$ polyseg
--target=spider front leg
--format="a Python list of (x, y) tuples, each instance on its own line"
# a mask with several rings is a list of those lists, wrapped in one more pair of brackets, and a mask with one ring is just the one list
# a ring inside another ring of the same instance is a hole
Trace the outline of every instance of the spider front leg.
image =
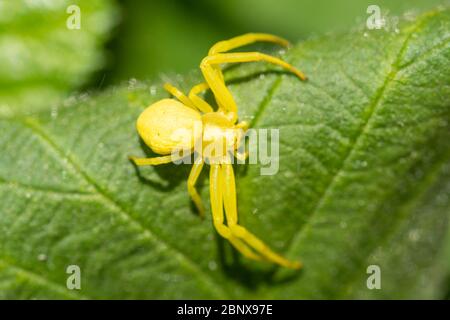
[[(205, 101), (198, 96), (198, 93), (208, 89), (208, 85), (205, 83), (200, 84), (195, 86), (190, 90), (189, 97), (185, 95), (177, 88), (168, 83), (164, 84), (164, 89), (174, 96), (184, 104), (189, 107), (204, 113), (214, 112), (213, 108)], [(206, 89), (205, 87), (206, 84)]]
[(286, 47), (290, 45), (288, 41), (284, 39), (270, 34), (258, 33), (250, 33), (242, 35), (227, 40), (221, 41), (215, 44), (209, 51), (209, 55), (213, 55), (219, 53), (225, 52), (247, 45), (257, 42), (269, 42), (277, 44)]
[[(286, 47), (290, 45), (288, 41), (284, 39), (270, 34), (258, 33), (250, 33), (232, 38), (227, 40), (221, 41), (212, 46), (207, 55), (214, 55), (220, 53), (226, 52), (249, 44), (257, 42), (269, 42), (277, 44)], [(205, 104), (205, 101), (198, 97), (198, 93), (209, 89), (208, 83), (202, 83), (193, 87), (189, 94), (189, 98), (193, 101), (198, 101), (198, 105)], [(218, 79), (224, 82), (224, 77), (222, 71), (218, 65), (213, 67)], [(221, 101), (218, 101), (219, 107), (224, 110), (226, 110), (225, 106), (221, 105)], [(206, 103), (205, 108), (211, 107)]]
[(225, 106), (227, 111), (231, 113), (233, 122), (237, 120), (237, 106), (231, 93), (224, 83), (223, 79), (217, 74), (216, 65), (227, 63), (235, 63), (248, 62), (265, 61), (282, 67), (293, 73), (302, 80), (306, 80), (306, 76), (300, 71), (291, 65), (278, 58), (265, 54), (257, 52), (243, 52), (241, 53), (221, 53), (205, 57), (201, 62), (200, 67), (207, 83), (213, 92), (220, 106)]
[(194, 103), (186, 96), (185, 96), (183, 92), (174, 86), (169, 83), (165, 83), (163, 87), (167, 91), (172, 95), (175, 97), (185, 105), (195, 110), (198, 110)]
[(301, 263), (297, 262), (289, 261), (273, 251), (263, 242), (245, 228), (238, 224), (238, 220), (236, 198), (235, 180), (232, 164), (224, 164), (221, 166), (223, 179), (222, 183), (224, 203), (225, 210), (228, 226), (232, 234), (246, 243), (253, 249), (269, 261), (285, 267), (296, 269), (301, 268)]
[(222, 174), (221, 169), (219, 164), (211, 164), (210, 175), (210, 194), (211, 204), (213, 219), (213, 223), (218, 233), (224, 238), (230, 241), (233, 246), (247, 258), (259, 261), (263, 259), (252, 251), (248, 246), (239, 239), (233, 235), (229, 228), (224, 224), (223, 201), (223, 197)]
[(209, 87), (207, 83), (202, 83), (195, 86), (190, 90), (189, 95), (189, 100), (190, 98), (202, 112), (207, 113), (212, 112), (214, 111), (212, 107), (204, 100), (198, 96), (199, 93), (204, 91), (208, 89)]

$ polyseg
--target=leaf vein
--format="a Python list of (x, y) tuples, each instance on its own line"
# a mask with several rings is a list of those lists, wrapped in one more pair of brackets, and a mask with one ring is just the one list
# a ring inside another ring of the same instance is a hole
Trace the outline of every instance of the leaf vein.
[[(414, 193), (411, 193), (409, 198), (410, 200), (405, 202), (400, 208), (399, 211), (403, 211), (403, 214), (399, 214), (397, 219), (396, 219), (395, 223), (391, 223), (389, 230), (376, 246), (371, 250), (368, 253), (362, 260), (361, 266), (367, 265), (367, 262), (376, 251), (385, 244), (389, 242), (388, 241), (395, 233), (396, 228), (400, 223), (402, 219), (399, 218), (407, 215), (411, 209), (415, 208), (414, 204), (417, 202), (420, 202), (422, 196), (424, 196), (429, 189), (429, 187), (433, 185), (439, 177), (439, 173), (441, 172), (443, 167), (447, 164), (450, 159), (450, 152), (446, 152), (442, 158), (442, 160), (435, 163), (435, 164), (428, 174), (422, 181)], [(344, 292), (349, 292), (353, 283), (358, 279), (359, 274), (357, 272), (347, 283), (347, 290)], [(403, 208), (405, 210), (400, 210)]]
[(0, 177), (0, 186), (3, 186), (7, 188), (19, 188), (24, 191), (40, 193), (44, 193), (48, 195), (51, 195), (58, 198), (73, 197), (79, 198), (80, 197), (91, 197), (96, 195), (88, 192), (69, 190), (59, 190), (55, 188), (45, 187), (41, 187), (33, 185), (24, 184), (20, 182), (14, 181), (8, 181)]
[(28, 278), (36, 283), (39, 283), (45, 287), (49, 288), (53, 291), (61, 293), (72, 299), (85, 299), (87, 300), (91, 298), (81, 294), (77, 291), (70, 291), (62, 285), (46, 278), (34, 271), (29, 270), (15, 263), (8, 261), (4, 258), (0, 258), (0, 266), (2, 263), (4, 267), (12, 269), (14, 273), (20, 274)]
[(416, 24), (405, 37), (405, 39), (396, 56), (392, 64), (392, 68), (385, 78), (383, 83), (376, 93), (373, 101), (369, 106), (369, 110), (368, 115), (361, 129), (355, 138), (353, 143), (343, 158), (339, 167), (329, 181), (313, 209), (308, 220), (291, 238), (287, 245), (286, 253), (292, 250), (293, 246), (297, 241), (311, 225), (313, 216), (315, 216), (325, 202), (328, 196), (344, 170), (348, 160), (356, 149), (356, 147), (359, 143), (360, 139), (365, 136), (370, 124), (372, 117), (375, 113), (390, 83), (393, 81), (399, 70), (399, 65), (407, 48), (409, 42), (414, 32), (421, 27), (421, 26), (429, 17), (437, 14), (439, 12), (434, 12), (430, 15), (427, 15), (416, 23)]

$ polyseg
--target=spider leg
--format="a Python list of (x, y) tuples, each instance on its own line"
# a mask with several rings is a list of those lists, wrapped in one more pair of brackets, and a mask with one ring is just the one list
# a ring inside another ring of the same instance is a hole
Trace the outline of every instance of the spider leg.
[(205, 113), (213, 112), (213, 108), (204, 100), (198, 96), (199, 93), (208, 89), (209, 88), (207, 83), (200, 83), (192, 88), (189, 93), (189, 99), (196, 105), (198, 109)]
[(237, 107), (236, 103), (229, 90), (226, 86), (223, 77), (219, 76), (220, 73), (217, 72), (217, 68), (206, 61), (205, 61), (206, 57), (202, 62), (200, 66), (205, 79), (209, 87), (212, 91), (219, 106), (219, 108), (223, 111), (231, 113), (231, 120), (234, 124), (237, 119)]
[(261, 261), (261, 257), (256, 254), (245, 244), (239, 239), (234, 236), (230, 230), (224, 223), (223, 203), (222, 176), (220, 166), (219, 164), (212, 164), (210, 172), (210, 189), (211, 205), (214, 225), (217, 231), (221, 236), (230, 241), (233, 246), (246, 257), (250, 259)]
[[(189, 98), (194, 101), (198, 101), (200, 105), (206, 103), (210, 108), (211, 112), (213, 111), (212, 107), (205, 101), (199, 97), (198, 98), (198, 94), (209, 89), (211, 89), (210, 88), (207, 82), (204, 82), (197, 85), (192, 88), (189, 94)], [(218, 79), (224, 83), (225, 83), (224, 77), (222, 71), (218, 65), (213, 65), (215, 66), (211, 66), (212, 72), (216, 74), (217, 79)], [(222, 104), (222, 101), (216, 99), (220, 111), (223, 111), (228, 109)]]
[(245, 131), (247, 131), (249, 126), (249, 123), (245, 122), (247, 121), (243, 121), (239, 123), (235, 126), (235, 128), (242, 129)]
[(151, 158), (139, 158), (132, 156), (129, 157), (130, 160), (134, 162), (137, 166), (153, 165), (157, 165), (169, 163), (173, 161), (172, 156), (173, 155), (168, 155), (166, 156), (157, 157)]
[(241, 239), (262, 256), (269, 261), (276, 263), (282, 266), (295, 269), (299, 269), (301, 266), (301, 262), (290, 261), (284, 258), (273, 251), (270, 248), (254, 235), (246, 229), (238, 224), (238, 219), (236, 201), (236, 195), (235, 182), (232, 164), (222, 164), (222, 173), (223, 179), (222, 183), (225, 211), (229, 228), (233, 235)]
[[(241, 35), (230, 39), (218, 42), (209, 49), (208, 55), (215, 55), (215, 54), (227, 52), (234, 49), (257, 42), (269, 42), (277, 44), (287, 48), (291, 44), (286, 40), (280, 37), (275, 36), (270, 34), (258, 33), (249, 33), (247, 34)], [(189, 98), (191, 98), (191, 93), (197, 94), (210, 88), (207, 83), (202, 83), (192, 88)], [(218, 67), (219, 77), (220, 75), (223, 81), (223, 75)]]
[(169, 92), (169, 93), (175, 97), (185, 105), (195, 110), (199, 110), (198, 109), (194, 103), (185, 95), (184, 96), (183, 92), (174, 86), (168, 83), (165, 83), (164, 85), (164, 89)]
[(242, 46), (257, 42), (269, 42), (273, 43), (278, 44), (285, 47), (289, 46), (289, 42), (282, 38), (273, 35), (261, 33), (249, 33), (243, 35), (232, 38), (227, 40), (221, 41), (212, 46), (209, 51), (209, 55), (213, 55), (219, 53), (226, 52)]
[(279, 58), (266, 54), (258, 52), (239, 52), (235, 53), (221, 53), (205, 57), (202, 62), (201, 67), (203, 64), (210, 65), (215, 65), (225, 63), (235, 63), (248, 62), (265, 61), (282, 67), (293, 73), (297, 76), (302, 80), (306, 80), (306, 76), (300, 71), (288, 63), (284, 61)]
[(200, 195), (198, 193), (195, 187), (195, 185), (197, 181), (203, 167), (204, 162), (202, 158), (200, 156), (199, 158), (193, 165), (188, 178), (187, 183), (188, 192), (192, 200), (196, 206), (200, 216), (201, 217), (203, 218), (205, 214), (203, 213), (205, 212)]
[(204, 113), (213, 112), (213, 108), (205, 101), (196, 94), (209, 88), (206, 83), (200, 84), (201, 85), (206, 85), (206, 89), (199, 88), (201, 89), (199, 91), (197, 88), (199, 85), (193, 87), (190, 92), (188, 96), (184, 95), (179, 89), (168, 83), (164, 83), (164, 89), (174, 96), (179, 100), (185, 105), (196, 110), (198, 110)]
[(230, 112), (232, 117), (231, 119), (234, 123), (237, 119), (237, 105), (231, 93), (225, 84), (222, 78), (217, 74), (216, 66), (225, 63), (235, 63), (248, 62), (265, 61), (282, 67), (293, 73), (304, 81), (307, 77), (300, 71), (291, 65), (278, 58), (265, 54), (257, 52), (243, 52), (241, 53), (221, 53), (205, 57), (200, 64), (201, 69), (206, 81), (213, 92), (218, 104), (228, 112)]

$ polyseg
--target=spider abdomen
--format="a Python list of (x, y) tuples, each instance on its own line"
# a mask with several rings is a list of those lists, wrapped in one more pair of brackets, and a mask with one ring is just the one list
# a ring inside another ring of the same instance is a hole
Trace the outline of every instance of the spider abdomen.
[(194, 142), (202, 133), (202, 121), (200, 113), (173, 99), (163, 99), (151, 105), (143, 111), (137, 120), (136, 126), (140, 136), (143, 140), (154, 152), (165, 155), (170, 153), (175, 150), (185, 150), (194, 148)]

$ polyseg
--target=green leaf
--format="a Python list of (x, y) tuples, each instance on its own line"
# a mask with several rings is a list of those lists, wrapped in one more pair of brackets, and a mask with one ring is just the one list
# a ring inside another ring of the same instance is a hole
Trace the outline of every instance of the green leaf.
[[(95, 96), (82, 96), (49, 114), (1, 119), (0, 156), (0, 298), (424, 298), (443, 297), (441, 282), (447, 269), (441, 264), (450, 206), (450, 9), (431, 12), (399, 26), (400, 33), (364, 30), (313, 39), (296, 45), (284, 57), (309, 76), (307, 83), (261, 64), (233, 68), (226, 74), (240, 109), (240, 118), (251, 122), (254, 128), (280, 128), (279, 172), (272, 176), (260, 176), (259, 165), (236, 166), (240, 222), (278, 251), (293, 259), (301, 258), (306, 267), (298, 272), (249, 261), (241, 257), (214, 231), (209, 215), (203, 221), (197, 216), (185, 189), (189, 166), (168, 165), (136, 169), (127, 159), (128, 155), (153, 155), (139, 140), (134, 127), (137, 116), (149, 104), (167, 96), (159, 83), (149, 85), (134, 81)], [(66, 290), (66, 267), (77, 264), (81, 270), (81, 290)], [(366, 286), (368, 265), (377, 265), (381, 268), (382, 290), (369, 290)], [(184, 91), (201, 79), (197, 74), (178, 80)], [(202, 197), (208, 199), (208, 175), (205, 171), (200, 182)]]
[[(23, 112), (40, 109), (49, 109), (59, 102), (72, 90), (79, 87), (85, 83), (89, 75), (103, 65), (104, 57), (102, 47), (113, 24), (113, 18), (116, 14), (116, 9), (111, 0), (97, 0), (93, 1), (83, 0), (72, 1), (64, 0), (42, 2), (8, 0), (0, 2), (0, 113), (9, 113), (13, 110)], [(80, 29), (70, 29), (67, 25), (68, 20), (70, 25), (75, 13), (70, 7), (76, 4), (80, 10)]]

